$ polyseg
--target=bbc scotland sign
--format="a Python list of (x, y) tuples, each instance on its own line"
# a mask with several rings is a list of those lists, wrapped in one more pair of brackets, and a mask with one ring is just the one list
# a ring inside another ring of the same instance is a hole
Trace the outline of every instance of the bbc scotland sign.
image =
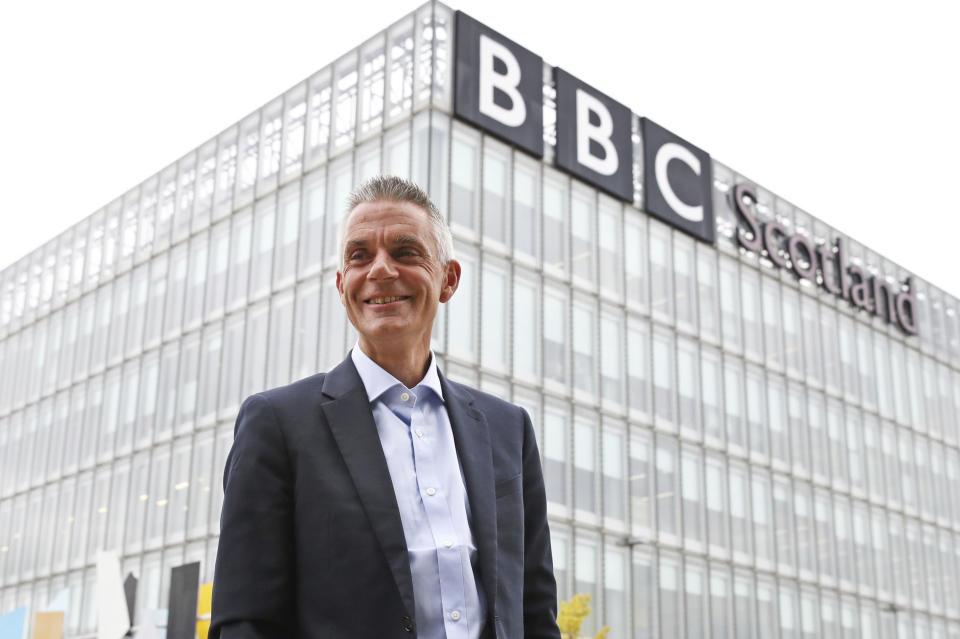
[[(552, 77), (556, 94), (556, 146), (553, 160), (557, 167), (623, 201), (633, 203), (633, 116), (630, 109), (560, 68), (545, 68), (542, 58), (460, 11), (456, 14), (454, 115), (541, 159), (544, 154), (543, 125), (543, 78)], [(842, 241), (815, 243), (802, 234), (788, 235), (786, 228), (774, 220), (762, 224), (751, 210), (756, 201), (755, 186), (739, 183), (728, 195), (738, 216), (737, 241), (742, 249), (766, 256), (771, 262), (847, 301), (861, 311), (875, 314), (914, 336), (917, 332), (915, 292), (910, 277), (896, 287), (878, 275), (868, 275), (860, 266), (845, 263)], [(711, 159), (708, 153), (648, 119), (638, 119), (643, 151), (643, 186), (647, 213), (705, 243), (715, 243), (716, 225), (714, 216)]]

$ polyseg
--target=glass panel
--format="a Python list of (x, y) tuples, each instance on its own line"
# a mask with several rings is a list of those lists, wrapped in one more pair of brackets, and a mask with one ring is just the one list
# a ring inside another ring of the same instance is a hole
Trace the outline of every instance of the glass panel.
[(645, 413), (650, 413), (649, 372), (649, 334), (646, 329), (636, 325), (628, 325), (627, 332), (627, 366), (628, 398), (631, 410), (639, 411)]
[(590, 193), (574, 187), (571, 206), (572, 256), (573, 274), (590, 282), (594, 281), (594, 256), (593, 225), (596, 217), (595, 206), (595, 197)]
[(622, 230), (620, 222), (620, 205), (601, 195), (598, 222), (598, 253), (601, 288), (619, 298), (621, 291), (621, 285), (623, 274), (623, 267), (621, 263), (621, 252)]
[(276, 207), (272, 198), (257, 202), (254, 212), (254, 226), (253, 249), (250, 274), (250, 295), (254, 299), (270, 291), (271, 271), (276, 229)]
[(688, 637), (702, 637), (706, 635), (706, 621), (707, 599), (705, 593), (705, 571), (703, 566), (692, 562), (687, 562), (684, 577), (685, 601), (684, 620)]
[(574, 420), (574, 505), (577, 510), (593, 515), (597, 512), (596, 493), (596, 464), (595, 460), (597, 439), (595, 425), (579, 417)]
[(278, 218), (277, 223), (273, 271), (274, 287), (279, 288), (293, 280), (297, 263), (297, 249), (300, 227), (300, 215), (299, 186), (295, 185), (284, 190), (279, 197)]
[(814, 541), (814, 528), (812, 508), (812, 494), (810, 485), (805, 483), (797, 483), (793, 498), (794, 519), (796, 530), (798, 564), (800, 569), (810, 575), (816, 574), (816, 545)]
[(665, 535), (676, 536), (680, 533), (678, 481), (677, 474), (678, 466), (676, 442), (668, 438), (657, 437), (656, 466), (657, 522), (661, 538)]
[(448, 304), (448, 348), (451, 354), (472, 361), (476, 359), (475, 303), (477, 272), (476, 261), (471, 257), (460, 255), (459, 260), (462, 266), (462, 272), (459, 286), (454, 296)]
[(719, 318), (719, 295), (717, 277), (717, 267), (716, 258), (707, 250), (703, 250), (698, 246), (697, 253), (697, 298), (699, 310), (699, 319), (700, 335), (704, 338), (713, 341), (719, 340), (720, 333)]
[(730, 630), (731, 617), (730, 610), (730, 580), (724, 569), (719, 568), (711, 568), (710, 577), (710, 624), (711, 636), (715, 639), (728, 639), (732, 636)]
[(730, 358), (725, 358), (724, 367), (724, 402), (726, 421), (726, 432), (729, 446), (732, 450), (745, 451), (747, 443), (746, 432), (746, 420), (743, 397), (743, 376), (742, 361)]
[(692, 242), (686, 237), (678, 234), (674, 236), (673, 255), (673, 271), (675, 292), (674, 301), (678, 324), (692, 328), (696, 328), (696, 319), (697, 307), (695, 295), (696, 287), (694, 258)]
[(759, 359), (763, 357), (763, 335), (761, 323), (762, 319), (761, 312), (759, 286), (756, 275), (751, 269), (745, 269), (741, 272), (742, 278), (740, 282), (742, 315), (745, 351), (749, 355)]
[(514, 281), (513, 295), (514, 299), (513, 312), (513, 364), (515, 376), (531, 379), (536, 379), (538, 372), (537, 345), (539, 341), (537, 330), (539, 319), (537, 300), (538, 296), (536, 286), (516, 277)]
[(679, 423), (682, 429), (688, 432), (690, 437), (699, 440), (701, 435), (701, 421), (699, 415), (699, 385), (697, 381), (700, 375), (698, 368), (699, 357), (695, 343), (682, 338), (677, 340), (677, 377), (678, 399), (678, 413)]
[(823, 384), (823, 365), (820, 338), (820, 321), (818, 315), (818, 304), (811, 298), (807, 296), (800, 296), (803, 334), (803, 352), (806, 375), (810, 382), (819, 386)]
[(477, 216), (477, 187), (478, 153), (476, 141), (468, 137), (457, 135), (459, 128), (451, 140), (451, 156), (450, 222), (470, 230), (476, 230)]
[(604, 430), (602, 440), (603, 480), (603, 504), (605, 520), (615, 522), (613, 525), (620, 527), (625, 520), (624, 464), (624, 437), (622, 433)]
[(291, 382), (290, 369), (292, 342), (292, 326), (294, 310), (293, 306), (294, 300), (293, 291), (288, 291), (275, 297), (272, 301), (270, 319), (267, 371), (266, 386), (270, 388)]
[(567, 239), (566, 218), (567, 199), (564, 182), (550, 176), (543, 179), (543, 243), (544, 265), (562, 273), (566, 271), (567, 253)]
[(594, 374), (596, 370), (596, 365), (594, 351), (594, 333), (595, 313), (593, 309), (579, 304), (574, 304), (573, 311), (573, 359), (574, 385), (576, 389), (588, 393), (595, 393)]
[(739, 279), (736, 262), (728, 258), (720, 257), (720, 293), (723, 342), (725, 348), (737, 352), (741, 346), (741, 325)]
[(324, 244), (323, 239), (325, 220), (325, 178), (323, 170), (315, 172), (304, 178), (303, 186), (304, 210), (302, 218), (302, 228), (300, 232), (299, 268), (300, 274), (311, 273), (320, 268)]
[(516, 157), (514, 164), (513, 191), (513, 230), (514, 250), (518, 253), (535, 259), (538, 257), (537, 244), (538, 187), (539, 183), (538, 166)]
[(650, 250), (651, 308), (654, 315), (661, 316), (666, 322), (672, 322), (673, 309), (672, 268), (670, 262), (670, 245), (668, 233), (660, 226), (651, 227), (649, 238)]
[(682, 636), (683, 621), (681, 603), (679, 591), (680, 571), (677, 560), (669, 558), (661, 557), (659, 564), (658, 596), (660, 617), (660, 637), (678, 637)]
[(320, 298), (320, 287), (318, 283), (311, 283), (299, 288), (297, 292), (296, 312), (294, 321), (293, 336), (293, 354), (292, 379), (300, 379), (310, 375), (317, 371), (317, 354), (319, 338)]
[[(488, 264), (484, 266), (482, 277), (482, 299), (481, 310), (482, 314), (481, 329), (482, 361), (484, 366), (502, 370), (507, 368), (508, 355), (507, 350), (509, 332), (509, 315), (507, 307), (509, 299), (506, 274), (502, 271)], [(527, 306), (520, 309), (520, 314), (528, 314), (532, 308)]]
[[(575, 593), (588, 595), (593, 603), (597, 601), (597, 575), (598, 571), (597, 556), (597, 548), (594, 542), (586, 540), (578, 540), (575, 547)], [(597, 615), (588, 615), (581, 627), (581, 631), (591, 636), (597, 629)]]
[(605, 400), (619, 404), (622, 402), (622, 385), (621, 362), (623, 353), (621, 333), (622, 319), (606, 316), (602, 316), (600, 323), (601, 356), (600, 369), (602, 395)]
[(778, 370), (782, 369), (784, 364), (784, 351), (783, 340), (786, 329), (786, 325), (781, 318), (781, 304), (778, 285), (764, 276), (762, 286), (762, 294), (764, 337), (764, 347), (767, 365)]
[(722, 459), (708, 457), (705, 468), (705, 472), (707, 532), (712, 553), (727, 554), (729, 547), (729, 540), (727, 515), (728, 511), (726, 499), (727, 492), (726, 485), (726, 473)]
[(563, 506), (567, 505), (567, 490), (566, 486), (567, 464), (567, 419), (563, 414), (547, 409), (544, 414), (544, 478), (548, 501)]
[(608, 548), (604, 553), (604, 599), (605, 609), (602, 618), (602, 623), (613, 628), (620, 628), (625, 630), (628, 626), (628, 612), (626, 578), (626, 557), (622, 551)]
[[(507, 216), (508, 211), (507, 200), (510, 191), (509, 176), (509, 162), (506, 149), (492, 148), (494, 143), (488, 141), (484, 147), (482, 176), (483, 188), (483, 233), (487, 241), (492, 241), (506, 246), (507, 240), (508, 223)], [(454, 139), (454, 145), (458, 144)]]
[(668, 422), (674, 422), (674, 372), (673, 368), (674, 350), (672, 335), (656, 332), (653, 337), (653, 379), (655, 412), (657, 417)]
[(646, 553), (638, 551), (634, 545), (633, 560), (633, 609), (634, 639), (652, 639), (656, 616), (655, 594), (657, 589), (654, 584), (656, 579), (651, 558)]
[(773, 522), (771, 502), (770, 477), (765, 473), (756, 470), (751, 473), (752, 477), (751, 481), (752, 509), (754, 528), (754, 549), (757, 559), (761, 561), (772, 563), (774, 559), (774, 545)]
[(749, 513), (750, 496), (746, 469), (740, 465), (731, 463), (729, 470), (730, 507), (731, 527), (731, 538), (733, 542), (733, 550), (750, 558), (751, 549), (751, 529)]
[(647, 298), (646, 265), (644, 230), (643, 222), (634, 212), (628, 211), (625, 218), (624, 227), (624, 245), (626, 249), (624, 255), (624, 265), (627, 300), (640, 307), (645, 307)]
[[(682, 499), (684, 536), (688, 544), (692, 542), (698, 545), (705, 543), (705, 535), (703, 517), (702, 483), (703, 461), (702, 455), (697, 451), (684, 449), (681, 458)], [(693, 614), (697, 611), (689, 611)]]
[(630, 442), (629, 459), (630, 468), (629, 485), (632, 529), (635, 535), (642, 534), (647, 535), (652, 527), (653, 519), (653, 502), (651, 498), (652, 494), (653, 479), (651, 465), (651, 446), (649, 436), (644, 433), (632, 435)]
[(544, 316), (552, 319), (548, 322), (544, 322), (543, 348), (544, 368), (544, 374), (546, 378), (560, 384), (566, 384), (566, 350), (565, 346), (566, 336), (566, 299), (548, 291), (544, 293)]

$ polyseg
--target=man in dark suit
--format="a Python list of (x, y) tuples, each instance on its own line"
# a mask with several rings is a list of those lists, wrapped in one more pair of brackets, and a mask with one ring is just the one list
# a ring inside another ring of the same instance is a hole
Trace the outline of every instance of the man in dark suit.
[(331, 371), (249, 397), (241, 407), (225, 472), (221, 531), (214, 582), (211, 638), (380, 639), (418, 637), (422, 639), (560, 639), (543, 480), (532, 424), (525, 410), (441, 376), (429, 345), (437, 306), (452, 298), (460, 279), (460, 264), (453, 259), (450, 230), (432, 202), (416, 185), (397, 178), (377, 177), (360, 186), (351, 196), (339, 239), (341, 262), (336, 281), (341, 300), (360, 338), (348, 357)]

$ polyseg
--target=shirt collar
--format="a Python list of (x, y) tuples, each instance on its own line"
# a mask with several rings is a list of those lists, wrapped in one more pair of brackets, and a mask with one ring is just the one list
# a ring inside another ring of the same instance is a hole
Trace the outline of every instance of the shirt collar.
[[(362, 380), (370, 402), (376, 401), (385, 392), (396, 385), (405, 386), (391, 374), (385, 370), (365, 353), (357, 342), (351, 353), (352, 360)], [(430, 350), (430, 363), (422, 380), (418, 383), (416, 387), (426, 387), (433, 391), (440, 400), (444, 400), (438, 373), (435, 354)]]

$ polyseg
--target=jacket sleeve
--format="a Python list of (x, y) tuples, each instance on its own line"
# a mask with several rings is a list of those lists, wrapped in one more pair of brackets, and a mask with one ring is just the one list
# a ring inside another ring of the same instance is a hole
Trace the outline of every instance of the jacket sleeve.
[(293, 529), (293, 473), (282, 431), (268, 398), (254, 394), (244, 402), (237, 417), (234, 442), (227, 459), (224, 474), (224, 496), (221, 517), (221, 531), (215, 569), (210, 639), (263, 639), (296, 635), (294, 538)]
[(523, 472), (524, 510), (524, 580), (523, 603), (524, 639), (560, 639), (560, 633), (556, 622), (557, 610), (557, 591), (552, 562), (552, 555), (547, 515), (545, 490), (539, 454), (531, 421), (524, 409)]

